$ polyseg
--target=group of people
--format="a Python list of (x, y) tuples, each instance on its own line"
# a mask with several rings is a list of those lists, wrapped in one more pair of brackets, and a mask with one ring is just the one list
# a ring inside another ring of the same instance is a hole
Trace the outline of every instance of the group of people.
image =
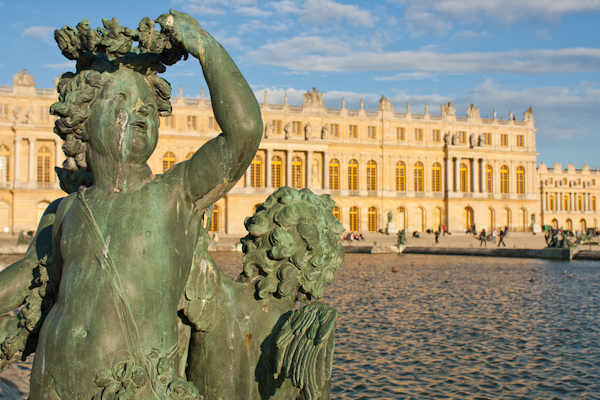
[(487, 242), (492, 242), (490, 243), (495, 244), (498, 239), (498, 248), (501, 245), (506, 246), (504, 239), (508, 234), (508, 226), (503, 229), (492, 229), (488, 234), (484, 228), (477, 237), (480, 242), (480, 247), (484, 246), (487, 247)]
[(350, 233), (346, 233), (342, 234), (342, 240), (346, 240), (351, 242), (354, 241), (363, 241), (365, 240), (362, 234), (363, 233), (348, 232)]

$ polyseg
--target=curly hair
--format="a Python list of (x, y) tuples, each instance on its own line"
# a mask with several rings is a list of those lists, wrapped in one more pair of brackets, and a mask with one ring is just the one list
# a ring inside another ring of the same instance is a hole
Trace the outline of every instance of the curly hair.
[(263, 299), (270, 294), (279, 297), (294, 295), (298, 301), (308, 302), (313, 297), (317, 299), (322, 298), (324, 283), (333, 281), (333, 274), (340, 266), (344, 258), (344, 254), (340, 240), (340, 234), (345, 230), (332, 212), (335, 203), (329, 195), (317, 196), (308, 189), (296, 190), (289, 187), (282, 187), (268, 197), (252, 217), (246, 219), (245, 226), (249, 233), (246, 237), (242, 239), (244, 271), (238, 278), (238, 282), (255, 282), (258, 296)]

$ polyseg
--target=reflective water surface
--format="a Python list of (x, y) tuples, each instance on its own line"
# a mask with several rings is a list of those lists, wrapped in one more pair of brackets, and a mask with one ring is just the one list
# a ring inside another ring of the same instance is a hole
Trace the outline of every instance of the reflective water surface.
[[(339, 311), (332, 383), (332, 399), (600, 399), (600, 263), (591, 261), (554, 262), (542, 260), (445, 256), (347, 254), (345, 263), (336, 274), (334, 283), (327, 287), (325, 302)], [(218, 253), (213, 255), (217, 264), (231, 276), (237, 276), (241, 268), (240, 254)], [(392, 266), (398, 268), (397, 274), (391, 271)]]

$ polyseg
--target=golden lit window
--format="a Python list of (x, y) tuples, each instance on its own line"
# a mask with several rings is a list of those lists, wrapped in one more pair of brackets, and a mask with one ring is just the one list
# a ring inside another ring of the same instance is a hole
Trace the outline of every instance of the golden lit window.
[(578, 210), (576, 211), (583, 211), (583, 203), (582, 196), (579, 195), (578, 198)]
[(176, 157), (174, 153), (172, 152), (166, 152), (163, 156), (163, 173), (165, 172), (174, 166), (176, 162)]
[(281, 157), (277, 156), (273, 156), (271, 161), (272, 185), (273, 188), (278, 188), (282, 186), (282, 161)]
[[(441, 192), (441, 165), (437, 162), (433, 164), (432, 169), (432, 191), (435, 192)], [(433, 225), (436, 226), (437, 224)]]
[(368, 212), (368, 231), (371, 232), (377, 232), (377, 209), (374, 207), (369, 207)]
[(296, 189), (301, 189), (303, 186), (303, 180), (302, 161), (300, 157), (296, 156), (292, 158), (292, 187)]
[(293, 121), (291, 122), (292, 134), (295, 135), (302, 135), (302, 125), (301, 121)]
[(517, 138), (517, 147), (524, 147), (524, 135), (517, 135), (516, 140)]
[(51, 152), (49, 148), (43, 145), (37, 152), (37, 182), (41, 184), (46, 184), (50, 183), (50, 166)]
[(517, 189), (517, 194), (525, 194), (525, 171), (523, 166), (518, 166), (516, 172), (516, 182), (517, 186), (516, 191)]
[(501, 167), (500, 172), (500, 190), (501, 194), (508, 194), (509, 192), (509, 172), (508, 167), (504, 165), (504, 166)]
[(353, 159), (349, 161), (348, 166), (348, 189), (354, 191), (358, 190), (358, 164), (357, 160)]
[(423, 130), (420, 128), (416, 128), (415, 131), (415, 141), (423, 142)]
[(215, 118), (215, 117), (212, 116), (208, 118), (208, 127), (210, 131), (219, 131), (220, 129), (220, 128)]
[(376, 127), (374, 126), (368, 126), (367, 133), (368, 131), (368, 138), (371, 139), (376, 139)]
[(417, 192), (423, 192), (424, 190), (423, 177), (423, 165), (421, 162), (417, 162), (414, 166), (414, 191)]
[(341, 223), (341, 211), (339, 207), (338, 206), (334, 206), (333, 211), (332, 209), (332, 213)]
[(437, 230), (439, 230), (441, 225), (442, 225), (442, 212), (441, 208), (437, 207), (434, 209), (433, 220), (433, 227), (434, 231)]
[(330, 124), (330, 136), (334, 138), (339, 138), (339, 134), (340, 130), (339, 128), (339, 124)]
[(358, 138), (358, 126), (356, 125), (349, 125), (349, 138), (354, 138), (352, 139)]
[(508, 134), (501, 134), (501, 146), (508, 146)]
[(439, 130), (433, 130), (432, 133), (432, 141), (438, 143), (441, 141), (441, 131)]
[(397, 221), (397, 225), (399, 229), (406, 229), (406, 210), (404, 207), (400, 207), (398, 208)]
[(555, 200), (554, 195), (549, 195), (549, 202), (548, 207), (550, 211), (554, 211), (554, 206)]
[(375, 161), (374, 160), (370, 160), (367, 164), (367, 190), (370, 191), (376, 191), (377, 189), (377, 165)]
[(281, 134), (282, 132), (282, 121), (280, 120), (273, 120), (273, 126), (275, 135), (276, 134)]
[(359, 228), (358, 208), (354, 206), (350, 208), (349, 217), (349, 228), (351, 232), (358, 232)]
[(334, 158), (330, 160), (329, 165), (329, 186), (330, 190), (340, 190), (340, 165), (338, 160)]
[(197, 130), (197, 116), (193, 116), (189, 115), (187, 117), (187, 129), (190, 130)]
[(463, 192), (467, 192), (468, 190), (467, 169), (467, 165), (461, 162), (460, 167), (460, 191)]
[(591, 201), (591, 211), (596, 211), (596, 197), (594, 196), (592, 196)]
[(209, 227), (209, 231), (212, 232), (218, 232), (219, 230), (219, 206), (215, 205), (213, 210)]
[(405, 163), (401, 161), (399, 161), (396, 165), (396, 191), (406, 191), (406, 170)]
[(10, 181), (10, 158), (11, 156), (9, 148), (5, 145), (0, 145), (0, 183), (6, 183)]
[(404, 141), (405, 139), (405, 128), (401, 127), (398, 127), (396, 130), (396, 137), (398, 141)]
[(487, 132), (485, 133), (484, 134), (484, 145), (488, 146), (492, 144), (491, 132)]
[(6, 104), (0, 104), (0, 120), (4, 121), (8, 121), (9, 119), (9, 106)]
[(250, 166), (251, 171), (250, 172), (250, 186), (254, 188), (258, 188), (262, 187), (262, 158), (256, 154)]
[(174, 119), (174, 115), (170, 115), (172, 116), (163, 117), (162, 119), (163, 127), (169, 129), (174, 129), (175, 127)]
[(459, 143), (462, 144), (466, 144), (467, 142), (467, 140), (466, 131), (460, 131), (458, 132), (459, 136)]
[(423, 232), (424, 230), (424, 212), (423, 208), (419, 207), (417, 207), (415, 215), (415, 230), (419, 232)]
[(492, 165), (487, 164), (486, 167), (486, 173), (485, 177), (486, 181), (486, 191), (489, 193), (493, 193), (493, 170), (491, 166)]
[(45, 106), (40, 106), (39, 109), (39, 121), (42, 122), (50, 122), (50, 116), (49, 107)]

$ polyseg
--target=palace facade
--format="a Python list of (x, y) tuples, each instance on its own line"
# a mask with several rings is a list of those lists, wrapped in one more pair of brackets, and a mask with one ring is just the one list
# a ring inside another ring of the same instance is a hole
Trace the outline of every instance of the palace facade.
[[(211, 229), (230, 234), (245, 234), (243, 222), (268, 195), (281, 186), (306, 187), (318, 194), (330, 193), (337, 204), (334, 211), (347, 230), (358, 232), (386, 230), (390, 211), (394, 225), (409, 232), (433, 229), (446, 225), (451, 233), (474, 226), (487, 229), (507, 226), (512, 230), (531, 230), (534, 214), (539, 225), (550, 224), (573, 230), (597, 227), (598, 171), (591, 171), (586, 166), (577, 171), (571, 164), (565, 171), (557, 163), (552, 169), (536, 164), (536, 131), (531, 109), (524, 112), (523, 120), (517, 120), (510, 112), (507, 118), (481, 118), (479, 109), (471, 105), (464, 116), (458, 116), (451, 103), (440, 106), (440, 114), (430, 114), (426, 105), (424, 113), (412, 113), (409, 105), (401, 112), (396, 111), (389, 100), (382, 96), (377, 110), (346, 109), (343, 98), (341, 108), (325, 108), (321, 93), (314, 89), (305, 94), (302, 105), (279, 104), (269, 104), (266, 94), (261, 108), (265, 131), (257, 155), (245, 175), (226, 197), (216, 203)], [(59, 96), (54, 89), (38, 89), (32, 76), (25, 71), (15, 75), (12, 86), (0, 87), (0, 230), (9, 233), (35, 229), (40, 216), (51, 201), (65, 195), (60, 189), (53, 168), (63, 163), (62, 140), (52, 132), (55, 118), (49, 114), (49, 107)], [(163, 173), (178, 162), (188, 159), (201, 146), (220, 132), (209, 100), (184, 98), (180, 87), (179, 95), (172, 99), (173, 115), (162, 119), (158, 146), (148, 163), (155, 173)]]

